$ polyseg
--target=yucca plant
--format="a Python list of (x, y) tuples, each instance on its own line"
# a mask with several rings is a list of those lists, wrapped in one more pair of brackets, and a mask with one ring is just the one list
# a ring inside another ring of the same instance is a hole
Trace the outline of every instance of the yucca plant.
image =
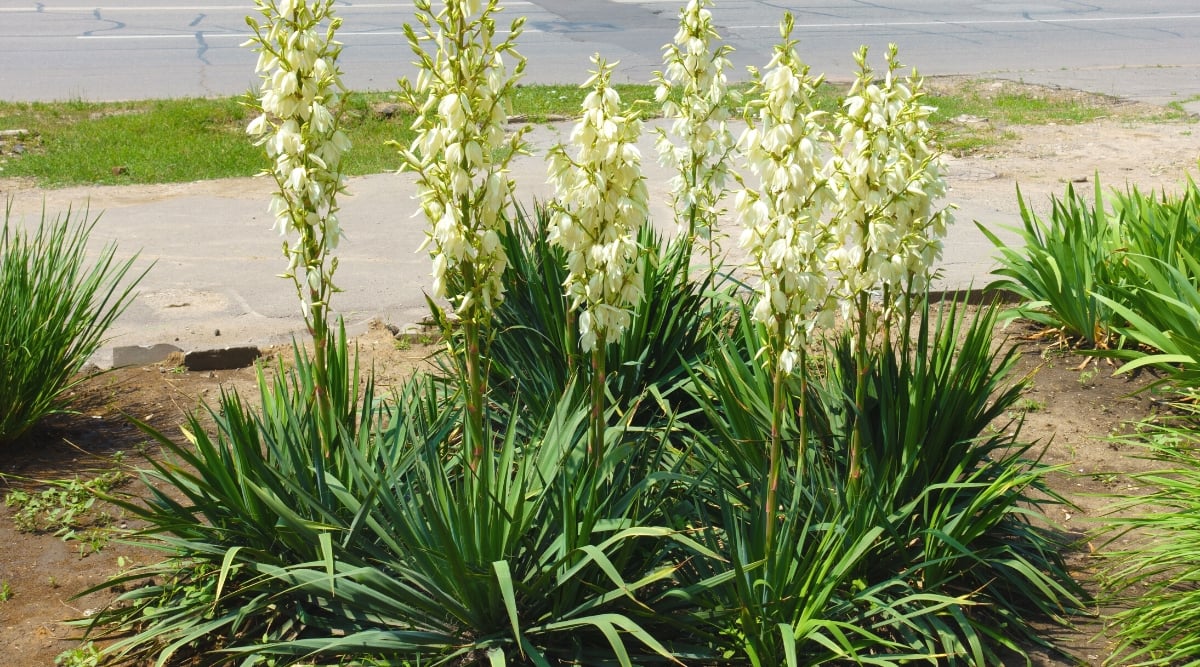
[[(699, 638), (708, 641), (712, 654), (731, 656), (734, 663), (756, 665), (812, 665), (841, 660), (865, 660), (881, 646), (900, 654), (904, 650), (872, 630), (859, 611), (871, 606), (852, 576), (881, 534), (877, 525), (852, 525), (854, 517), (840, 496), (846, 478), (820, 462), (821, 454), (807, 449), (806, 475), (799, 475), (798, 448), (786, 448), (777, 494), (783, 506), (777, 516), (767, 516), (764, 503), (770, 479), (767, 451), (773, 420), (773, 375), (754, 357), (762, 334), (743, 304), (736, 327), (714, 344), (706, 365), (697, 369), (692, 390), (704, 419), (688, 420), (696, 425), (693, 465), (696, 475), (692, 522), (702, 529), (707, 546), (721, 558), (693, 557), (683, 570), (689, 599), (699, 604), (685, 610)], [(789, 382), (783, 430), (784, 441), (796, 443), (799, 431), (793, 399), (798, 384)], [(766, 542), (766, 522), (777, 521), (772, 541)]]
[(1115, 439), (1121, 444), (1142, 448), (1147, 458), (1162, 466), (1158, 470), (1131, 475), (1139, 487), (1151, 489), (1149, 494), (1115, 500), (1103, 529), (1111, 544), (1121, 537), (1135, 538), (1129, 546), (1101, 552), (1110, 563), (1103, 573), (1107, 602), (1122, 608), (1109, 619), (1108, 627), (1118, 645), (1105, 665), (1200, 665), (1200, 571), (1195, 554), (1200, 550), (1200, 457), (1196, 454), (1200, 441), (1200, 410), (1194, 389), (1177, 397), (1174, 414), (1142, 423), (1135, 433)]
[[(1064, 501), (1046, 487), (1044, 477), (1053, 469), (1028, 458), (1032, 445), (1019, 442), (1019, 428), (994, 429), (1021, 395), (1026, 379), (1007, 379), (1016, 361), (1016, 349), (993, 340), (999, 308), (993, 304), (971, 315), (962, 304), (951, 299), (932, 315), (930, 303), (920, 309), (911, 351), (886, 347), (874, 351), (868, 375), (864, 476), (872, 492), (861, 501), (878, 506), (878, 516), (887, 517), (886, 534), (891, 546), (880, 551), (861, 575), (870, 582), (905, 571), (916, 589), (966, 597), (981, 608), (970, 612), (954, 607), (922, 619), (926, 627), (919, 633), (910, 625), (905, 631), (932, 650), (972, 664), (995, 664), (997, 647), (1020, 651), (1016, 638), (1042, 643), (1027, 621), (1035, 616), (1060, 621), (1082, 607), (1083, 592), (1067, 571), (1061, 552), (1069, 546), (1051, 532), (1032, 525), (1031, 518), (1043, 520), (1037, 506)], [(848, 337), (841, 337), (833, 346), (830, 371), (820, 393), (833, 443), (849, 438), (851, 405), (845, 399), (856, 385)], [(1003, 623), (1007, 637), (992, 631)]]
[[(640, 468), (658, 445), (644, 438), (610, 442), (597, 469), (587, 454), (587, 407), (577, 392), (562, 401), (539, 436), (531, 442), (512, 427), (495, 443), (494, 456), (472, 471), (462, 461), (446, 463), (440, 447), (431, 441), (418, 451), (415, 467), (395, 479), (395, 491), (377, 495), (360, 539), (375, 545), (335, 568), (339, 579), (331, 585), (346, 606), (371, 621), (339, 638), (321, 637), (273, 644), (267, 651), (299, 657), (336, 654), (347, 646), (369, 647), (371, 653), (435, 664), (549, 664), (562, 660), (584, 664), (633, 664), (651, 656), (669, 660), (672, 654), (659, 630), (670, 621), (655, 615), (650, 605), (675, 572), (663, 542), (686, 539), (657, 522), (657, 475), (643, 476)], [(313, 567), (305, 574), (318, 586), (325, 578), (319, 567)]]
[(1052, 210), (1048, 222), (1035, 214), (1017, 189), (1022, 226), (1011, 230), (1020, 235), (1021, 245), (1008, 246), (994, 233), (978, 222), (977, 227), (999, 250), (999, 268), (992, 272), (1000, 278), (987, 285), (989, 289), (1009, 291), (1023, 300), (1010, 314), (1028, 319), (1049, 328), (1061, 330), (1064, 335), (1093, 347), (1108, 345), (1116, 322), (1110, 308), (1097, 297), (1109, 295), (1114, 283), (1113, 255), (1120, 242), (1118, 221), (1106, 213), (1099, 182), (1090, 203), (1069, 186), (1064, 199), (1052, 198)]
[[(104, 587), (156, 582), (127, 591), (89, 623), (93, 635), (126, 635), (105, 650), (114, 657), (172, 662), (199, 657), (208, 665), (271, 657), (282, 662), (376, 658), (434, 664), (543, 664), (560, 659), (632, 665), (639, 655), (671, 657), (663, 630), (672, 620), (655, 614), (653, 605), (670, 587), (675, 551), (702, 552), (703, 548), (665, 525), (664, 508), (675, 502), (671, 471), (665, 467), (666, 438), (649, 432), (614, 428), (598, 468), (586, 457), (587, 411), (579, 392), (568, 391), (534, 437), (514, 426), (497, 435), (489, 456), (472, 469), (461, 448), (462, 404), (441, 383), (419, 375), (390, 403), (377, 400), (370, 376), (362, 379), (341, 338), (329, 344), (334, 423), (326, 424), (308, 396), (314, 378), (311, 358), (298, 352), (292, 369), (280, 369), (274, 381), (260, 375), (261, 413), (233, 394), (225, 394), (211, 416), (218, 426), (211, 437), (193, 417), (186, 445), (151, 432), (175, 461), (152, 462), (146, 504), (131, 496), (114, 500), (147, 525), (133, 540), (165, 552), (164, 561), (118, 575)], [(331, 432), (336, 448), (322, 448), (321, 429)]]
[(1127, 372), (1153, 365), (1165, 374), (1153, 387), (1169, 381), (1178, 386), (1192, 388), (1200, 387), (1200, 274), (1200, 261), (1187, 249), (1179, 247), (1173, 261), (1138, 255), (1127, 255), (1124, 261), (1138, 276), (1143, 286), (1123, 289), (1112, 297), (1097, 297), (1126, 321), (1116, 331), (1139, 345), (1101, 352), (1105, 355), (1127, 360), (1116, 372)]
[[(521, 210), (509, 223), (503, 240), (510, 265), (504, 275), (506, 299), (497, 309), (489, 360), (490, 400), (509, 409), (519, 401), (524, 409), (535, 413), (552, 407), (571, 383), (579, 384), (591, 374), (588, 360), (577, 352), (578, 328), (562, 286), (566, 278), (566, 252), (546, 241), (549, 214), (543, 206), (535, 205), (532, 216)], [(689, 264), (691, 249), (682, 239), (667, 241), (648, 224), (640, 230), (638, 244), (646, 250), (643, 257), (644, 298), (635, 305), (631, 325), (607, 351), (608, 386), (616, 405), (624, 410), (635, 404), (647, 389), (654, 386), (664, 393), (687, 377), (686, 366), (705, 355), (707, 343), (724, 313), (712, 311), (710, 297), (721, 290), (722, 278), (713, 270), (693, 276)]]
[(118, 261), (115, 243), (102, 247), (93, 262), (87, 256), (89, 238), (99, 218), (89, 218), (89, 213), (71, 211), (51, 219), (44, 210), (36, 227), (27, 230), (17, 221), (12, 221), (11, 202), (5, 207), (3, 226), (0, 230), (0, 445), (18, 439), (44, 417), (69, 410), (68, 394), (87, 376), (79, 374), (88, 360), (103, 344), (109, 328), (132, 301), (136, 285), (145, 274), (131, 272), (137, 255)]
[[(331, 557), (335, 539), (344, 537), (355, 512), (339, 499), (344, 492), (367, 494), (373, 489), (347, 485), (345, 472), (357, 464), (357, 457), (372, 455), (372, 464), (393, 469), (400, 464), (382, 459), (406, 455), (403, 450), (389, 452), (378, 449), (374, 438), (381, 416), (373, 410), (374, 388), (368, 378), (360, 393), (357, 363), (349, 357), (343, 329), (329, 342), (327, 356), (334, 421), (328, 424), (311, 398), (311, 387), (316, 380), (313, 359), (297, 347), (292, 368), (279, 367), (273, 380), (259, 373), (260, 412), (236, 394), (223, 392), (216, 406), (208, 410), (216, 429), (210, 435), (198, 415), (191, 416), (185, 429), (188, 443), (179, 443), (145, 425), (140, 425), (169, 455), (163, 460), (150, 459), (152, 469), (143, 473), (145, 502), (131, 492), (110, 499), (147, 526), (131, 536), (135, 542), (163, 552), (165, 560), (120, 574), (95, 590), (153, 580), (156, 584), (132, 588), (90, 621), (89, 632), (101, 635), (134, 633), (105, 649), (108, 655), (131, 659), (155, 656), (161, 663), (242, 643), (301, 636), (315, 620), (311, 615), (322, 603), (302, 591), (288, 597), (289, 583), (278, 576), (292, 566)], [(404, 425), (423, 420), (440, 425), (439, 406), (422, 402), (420, 393), (408, 392)], [(322, 442), (334, 442), (340, 446), (324, 453)], [(419, 431), (436, 433), (434, 426), (423, 424)], [(321, 440), (322, 431), (333, 435), (334, 441)], [(229, 657), (215, 652), (212, 663)]]
[[(996, 664), (1000, 650), (1022, 650), (1017, 638), (1037, 640), (1028, 620), (1037, 616), (1059, 619), (1081, 606), (1082, 591), (1064, 570), (1062, 543), (1030, 523), (1035, 499), (1048, 497), (1042, 480), (1049, 468), (1025, 459), (1030, 446), (1018, 444), (1012, 431), (992, 431), (991, 426), (1019, 396), (1022, 383), (1004, 384), (1014, 353), (997, 351), (991, 338), (998, 310), (991, 306), (969, 321), (961, 305), (951, 304), (935, 319), (925, 307), (910, 353), (884, 348), (869, 356), (863, 461), (863, 494), (852, 502), (845, 486), (850, 420), (855, 405), (847, 338), (834, 339), (806, 403), (808, 440), (802, 476), (795, 447), (788, 452), (781, 488), (780, 529), (791, 536), (769, 551), (746, 525), (766, 519), (753, 510), (766, 476), (765, 445), (770, 426), (770, 378), (750, 353), (755, 335), (745, 323), (712, 354), (707, 367), (698, 372), (697, 390), (709, 402), (707, 430), (697, 449), (715, 494), (704, 507), (735, 571), (723, 573), (718, 565), (695, 575), (721, 594), (719, 608), (758, 619), (725, 617), (724, 635), (738, 639), (752, 664), (811, 664), (846, 659), (892, 664), (919, 656), (975, 665)], [(798, 441), (798, 383), (792, 382), (783, 440)], [(820, 532), (833, 529), (842, 537), (826, 544)], [(825, 572), (818, 580), (803, 580), (812, 571)], [(1006, 634), (995, 633), (996, 621), (1005, 623)]]

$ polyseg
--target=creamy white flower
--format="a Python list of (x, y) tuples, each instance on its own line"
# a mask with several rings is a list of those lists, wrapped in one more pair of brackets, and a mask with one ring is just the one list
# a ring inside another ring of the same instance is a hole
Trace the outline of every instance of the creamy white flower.
[(336, 216), (338, 195), (345, 190), (340, 168), (341, 157), (351, 145), (339, 127), (336, 112), (343, 89), (334, 63), (340, 47), (332, 38), (341, 21), (333, 15), (333, 0), (258, 0), (258, 9), (266, 23), (265, 28), (253, 20), (249, 21), (255, 36), (248, 42), (258, 53), (257, 69), (261, 78), (258, 112), (246, 129), (271, 160), (278, 191), (272, 196), (269, 209), (282, 236), (296, 235), (284, 245), (289, 275), (295, 280), (307, 317), (318, 317), (328, 305), (328, 297), (336, 288), (331, 281), (336, 260), (327, 265), (327, 251), (336, 247), (343, 233)]
[(835, 228), (841, 244), (831, 263), (838, 277), (838, 295), (847, 301), (866, 290), (884, 295), (887, 300), (883, 305), (885, 317), (911, 292), (925, 290), (932, 275), (934, 262), (939, 258), (950, 210), (935, 210), (933, 200), (946, 194), (940, 154), (930, 148), (931, 131), (926, 120), (932, 109), (921, 104), (921, 80), (914, 74), (904, 81), (896, 76), (899, 66), (894, 45), (889, 50), (884, 78), (879, 83), (867, 64), (865, 47), (855, 55), (860, 69), (837, 123), (837, 141), (832, 182), (837, 198)]
[[(779, 372), (791, 373), (814, 327), (831, 319), (836, 306), (830, 274), (830, 250), (836, 244), (824, 218), (830, 205), (829, 164), (820, 147), (827, 142), (819, 113), (813, 109), (810, 99), (819, 81), (811, 78), (785, 28), (783, 44), (778, 45), (766, 74), (755, 73), (756, 100), (747, 110), (747, 127), (738, 141), (747, 174), (738, 176), (744, 187), (735, 195), (735, 208), (744, 226), (740, 241), (756, 265), (761, 277), (752, 316), (768, 328), (767, 357)], [(746, 184), (748, 178), (757, 180), (757, 188)]]
[(591, 59), (597, 68), (585, 86), (593, 86), (584, 103), (585, 112), (569, 136), (576, 155), (571, 158), (563, 145), (552, 148), (548, 156), (548, 175), (558, 194), (548, 234), (549, 242), (566, 249), (568, 275), (564, 287), (573, 307), (580, 309), (580, 347), (585, 352), (617, 340), (631, 322), (631, 307), (642, 298), (641, 250), (635, 237), (648, 218), (648, 192), (641, 172), (640, 153), (635, 146), (641, 131), (641, 121), (622, 110), (619, 96), (610, 84), (611, 67), (596, 55)]
[[(523, 132), (509, 133), (505, 131), (511, 93), (525, 62), (513, 48), (521, 26), (516, 22), (505, 40), (497, 43), (493, 14), (499, 10), (494, 0), (485, 6), (478, 0), (448, 0), (445, 9), (436, 15), (426, 6), (424, 38), (410, 35), (410, 45), (422, 64), (415, 81), (400, 80), (401, 99), (421, 111), (413, 125), (416, 137), (402, 153), (402, 171), (415, 172), (421, 209), (431, 226), (422, 249), (428, 249), (433, 260), (434, 295), (447, 298), (461, 317), (485, 324), (493, 308), (504, 299), (501, 277), (508, 261), (499, 238), (512, 197), (513, 183), (507, 172), (512, 156), (524, 151)], [(507, 51), (515, 56), (518, 64), (511, 75), (501, 56)], [(434, 51), (426, 53), (423, 43), (433, 44)]]
[[(712, 0), (690, 0), (680, 13), (679, 28), (672, 43), (664, 47), (665, 72), (656, 73), (656, 98), (663, 106), (664, 116), (672, 121), (669, 134), (660, 128), (656, 146), (662, 163), (678, 170), (678, 187), (673, 188), (673, 205), (678, 226), (692, 236), (710, 238), (722, 209), (729, 159), (734, 147), (734, 138), (727, 125), (728, 113), (723, 102), (726, 95), (726, 71), (730, 65), (728, 57), (733, 48), (725, 44), (714, 48), (712, 44), (720, 39), (714, 27), (710, 10)], [(671, 98), (678, 94), (678, 103)]]

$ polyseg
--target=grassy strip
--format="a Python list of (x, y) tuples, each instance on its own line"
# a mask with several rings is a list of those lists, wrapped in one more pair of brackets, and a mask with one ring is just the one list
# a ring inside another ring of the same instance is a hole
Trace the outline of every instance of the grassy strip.
[[(1002, 144), (1016, 136), (1005, 127), (1010, 125), (1081, 124), (1120, 114), (1151, 121), (1183, 120), (1189, 116), (1181, 107), (1169, 107), (1147, 111), (1148, 107), (1139, 106), (1128, 112), (1120, 109), (1120, 102), (1107, 96), (1077, 92), (1064, 92), (1032, 86), (982, 80), (970, 80), (954, 86), (951, 92), (929, 94), (928, 104), (937, 108), (931, 119), (943, 148), (956, 155), (964, 155)], [(972, 122), (984, 118), (987, 122)]]
[[(25, 129), (30, 133), (19, 140), (7, 139), (0, 143), (0, 176), (32, 178), (41, 188), (81, 184), (136, 184), (192, 181), (253, 175), (262, 168), (262, 156), (245, 135), (244, 128), (250, 118), (238, 98), (184, 99), (105, 103), (71, 102), (45, 103), (0, 103), (0, 129)], [(982, 82), (971, 82), (948, 94), (929, 96), (930, 103), (939, 108), (933, 119), (947, 151), (966, 154), (1005, 141), (1004, 124), (1073, 123), (1086, 122), (1111, 113), (1111, 104), (1098, 97), (1052, 97), (1021, 90), (996, 92)], [(412, 113), (401, 108), (390, 115), (378, 113), (377, 107), (392, 100), (389, 93), (350, 94), (346, 108), (346, 126), (355, 147), (347, 157), (346, 173), (353, 176), (397, 169), (399, 161), (387, 141), (410, 142)], [(535, 123), (574, 116), (587, 92), (573, 85), (533, 85), (521, 87), (513, 103), (517, 118)], [(629, 84), (617, 86), (624, 100), (653, 104), (654, 86)], [(829, 84), (818, 106), (833, 109), (843, 91)], [(988, 117), (989, 123), (962, 124), (953, 120), (965, 116)], [(1162, 119), (1183, 116), (1179, 111), (1163, 110)]]

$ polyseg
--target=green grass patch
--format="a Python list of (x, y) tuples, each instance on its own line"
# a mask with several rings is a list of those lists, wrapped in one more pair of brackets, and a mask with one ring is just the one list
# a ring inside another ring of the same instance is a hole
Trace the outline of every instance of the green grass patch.
[[(208, 99), (194, 98), (125, 102), (0, 103), (0, 129), (26, 129), (30, 134), (21, 140), (23, 153), (15, 153), (12, 140), (0, 147), (0, 176), (31, 178), (41, 187), (181, 182), (253, 175), (262, 170), (265, 160), (243, 131), (251, 116), (240, 97)], [(1016, 124), (1083, 123), (1113, 114), (1114, 104), (1110, 98), (1080, 94), (1053, 94), (1033, 87), (993, 85), (985, 81), (971, 81), (927, 97), (930, 104), (938, 108), (931, 118), (944, 149), (956, 154), (972, 153), (1011, 140), (1015, 135), (1003, 127)], [(348, 94), (342, 122), (355, 147), (346, 157), (346, 175), (379, 173), (397, 169), (400, 163), (388, 141), (411, 142), (413, 113), (405, 108), (381, 114), (381, 107), (395, 100), (388, 92)], [(589, 89), (569, 84), (520, 86), (516, 90), (513, 113), (518, 119), (530, 122), (547, 122), (575, 117)], [(646, 105), (646, 113), (656, 112), (653, 84), (622, 84), (615, 86), (626, 103)], [(832, 112), (845, 94), (845, 85), (825, 84), (818, 91), (816, 107)], [(1166, 108), (1152, 119), (1170, 120), (1187, 117), (1180, 109)], [(988, 122), (962, 123), (964, 117), (986, 118)], [(734, 115), (741, 114), (732, 95), (729, 102)], [(749, 85), (737, 84), (733, 90), (744, 93)]]
[[(0, 169), (3, 176), (32, 178), (44, 188), (78, 184), (134, 184), (180, 182), (246, 176), (260, 172), (266, 160), (244, 131), (252, 115), (239, 98), (185, 99), (111, 103), (0, 103), (0, 128), (22, 128), (30, 133), (24, 141), (25, 154), (17, 156), (5, 153)], [(402, 112), (388, 117), (373, 110), (372, 104), (389, 100), (386, 94), (351, 94), (344, 105), (344, 120), (355, 147), (345, 160), (348, 175), (384, 172), (397, 166), (395, 151), (384, 144), (388, 139), (410, 140), (412, 114)]]
[(1013, 125), (1082, 124), (1113, 116), (1133, 116), (1142, 120), (1157, 121), (1182, 120), (1188, 117), (1181, 109), (1169, 107), (1153, 110), (1141, 105), (1130, 111), (1117, 99), (1101, 95), (1072, 91), (1061, 91), (1009, 82), (993, 82), (982, 80), (971, 80), (951, 87), (945, 92), (930, 92), (926, 102), (937, 109), (930, 117), (939, 141), (945, 150), (956, 155), (970, 154), (1011, 141), (1017, 136), (1005, 127)]

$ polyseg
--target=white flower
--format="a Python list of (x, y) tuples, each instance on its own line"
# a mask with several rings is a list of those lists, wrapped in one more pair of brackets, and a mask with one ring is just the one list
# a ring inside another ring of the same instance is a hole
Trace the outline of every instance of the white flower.
[(841, 299), (850, 300), (866, 289), (882, 294), (888, 300), (882, 305), (886, 316), (910, 293), (926, 289), (933, 272), (933, 263), (939, 258), (950, 212), (946, 209), (934, 211), (933, 200), (945, 194), (940, 155), (930, 148), (931, 132), (927, 120), (931, 109), (921, 104), (921, 80), (914, 74), (904, 81), (895, 76), (899, 67), (894, 44), (889, 50), (884, 80), (878, 83), (866, 62), (866, 48), (855, 54), (861, 70), (844, 104), (844, 113), (839, 116), (832, 183), (837, 197), (836, 233), (842, 242), (833, 265), (839, 281), (838, 292)]
[[(710, 44), (719, 39), (708, 7), (712, 6), (711, 0), (690, 0), (680, 14), (680, 26), (672, 43), (664, 48), (665, 72), (656, 73), (656, 98), (663, 106), (664, 117), (672, 121), (669, 134), (660, 128), (656, 146), (662, 163), (678, 170), (678, 187), (673, 188), (673, 203), (678, 226), (692, 236), (710, 238), (721, 211), (720, 202), (724, 198), (729, 158), (734, 146), (733, 136), (726, 123), (728, 115), (723, 103), (726, 92), (726, 69), (731, 65), (727, 57), (733, 47), (724, 45), (714, 49)], [(679, 94), (678, 103), (671, 99), (672, 94)]]
[(569, 137), (577, 155), (569, 157), (564, 146), (553, 147), (548, 156), (548, 175), (559, 196), (554, 206), (548, 236), (550, 242), (566, 249), (568, 274), (564, 287), (574, 309), (579, 307), (580, 345), (584, 353), (617, 340), (631, 322), (631, 307), (642, 298), (641, 251), (635, 237), (648, 218), (648, 193), (640, 168), (640, 153), (636, 147), (642, 124), (634, 115), (622, 113), (619, 95), (610, 85), (611, 67), (596, 55), (591, 59), (597, 68), (585, 86), (594, 87), (584, 101), (585, 112)]
[[(523, 131), (513, 134), (504, 130), (511, 91), (519, 77), (525, 61), (512, 49), (521, 26), (515, 22), (507, 39), (497, 44), (493, 14), (498, 10), (494, 1), (483, 8), (479, 0), (448, 0), (445, 10), (434, 16), (428, 6), (418, 9), (431, 15), (421, 19), (426, 28), (424, 39), (410, 34), (410, 46), (423, 64), (415, 81), (400, 80), (401, 99), (421, 111), (413, 125), (417, 137), (402, 152), (402, 170), (415, 172), (421, 209), (431, 226), (425, 244), (433, 260), (434, 295), (447, 298), (461, 318), (483, 323), (504, 297), (501, 277), (508, 260), (499, 239), (514, 186), (507, 167), (512, 156), (524, 151)], [(516, 56), (518, 65), (511, 75), (501, 56), (506, 51)], [(423, 49), (425, 40), (437, 48), (430, 54)]]
[(744, 187), (735, 196), (735, 208), (744, 226), (740, 241), (756, 264), (761, 277), (752, 317), (766, 326), (771, 335), (769, 360), (779, 372), (791, 373), (814, 327), (829, 320), (836, 307), (830, 273), (830, 251), (835, 241), (823, 216), (831, 203), (828, 163), (819, 147), (825, 143), (825, 132), (809, 99), (819, 81), (808, 77), (808, 69), (795, 53), (794, 42), (788, 38), (791, 22), (785, 22), (784, 42), (778, 47), (765, 75), (755, 74), (755, 89), (760, 98), (747, 109), (748, 124), (739, 141), (748, 175), (757, 178), (758, 188), (746, 186), (746, 175), (738, 176)]
[(336, 216), (336, 196), (345, 190), (340, 168), (341, 157), (351, 146), (339, 127), (336, 113), (343, 88), (334, 62), (340, 47), (331, 39), (341, 21), (333, 16), (333, 0), (258, 0), (258, 8), (266, 23), (265, 29), (253, 20), (249, 21), (255, 36), (248, 42), (258, 53), (257, 70), (261, 77), (258, 112), (246, 128), (272, 161), (271, 173), (279, 187), (268, 207), (282, 236), (297, 235), (283, 246), (289, 263), (288, 273), (295, 281), (308, 318), (322, 317), (330, 294), (336, 289), (331, 280), (336, 260), (326, 269), (326, 253), (337, 246), (343, 232)]

